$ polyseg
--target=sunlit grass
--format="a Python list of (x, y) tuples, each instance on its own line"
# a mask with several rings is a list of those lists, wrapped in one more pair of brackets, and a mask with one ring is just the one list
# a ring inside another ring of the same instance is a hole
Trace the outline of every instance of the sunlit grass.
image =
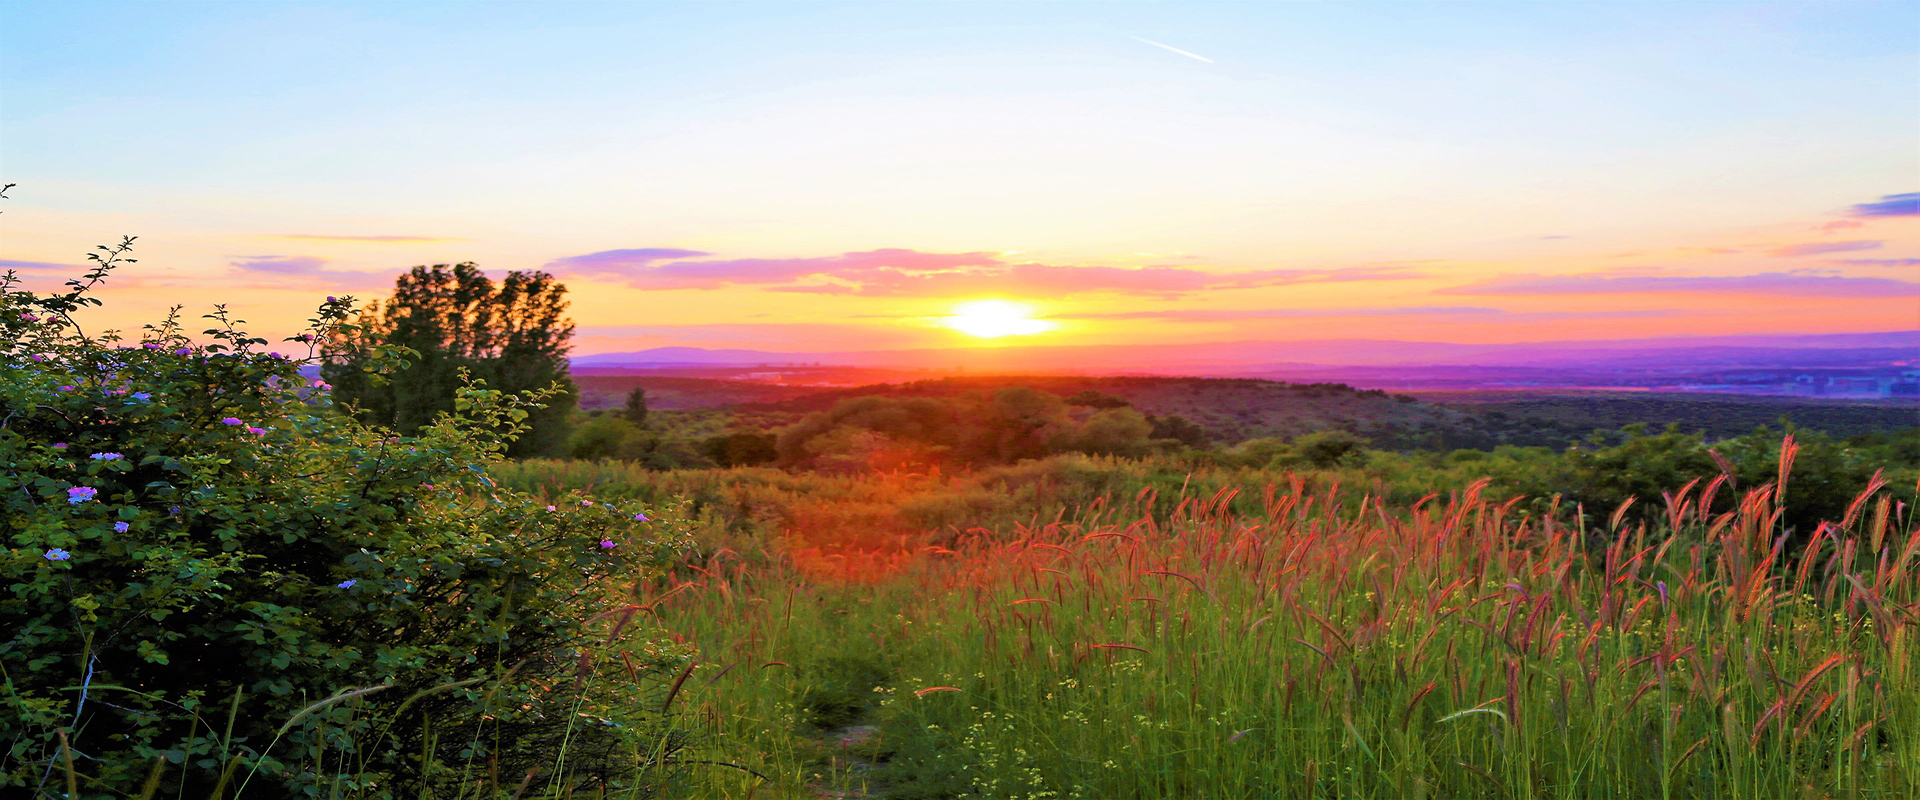
[[(697, 644), (701, 656), (682, 699), (706, 721), (710, 745), (771, 778), (718, 769), (689, 791), (710, 796), (796, 796), (823, 789), (899, 797), (1515, 797), (1912, 797), (1920, 792), (1920, 697), (1913, 629), (1920, 598), (1920, 531), (1903, 508), (1869, 497), (1817, 535), (1798, 558), (1777, 537), (1774, 487), (1745, 491), (1735, 510), (1715, 514), (1705, 497), (1728, 488), (1697, 484), (1671, 498), (1659, 525), (1618, 522), (1588, 531), (1466, 492), (1417, 504), (1366, 499), (1297, 483), (1195, 495), (1104, 496), (1098, 514), (1064, 513), (1061, 521), (984, 530), (892, 560), (896, 573), (838, 582), (769, 554), (719, 550), (681, 568), (657, 610), (662, 628)], [(878, 735), (841, 742), (855, 725), (878, 725)]]

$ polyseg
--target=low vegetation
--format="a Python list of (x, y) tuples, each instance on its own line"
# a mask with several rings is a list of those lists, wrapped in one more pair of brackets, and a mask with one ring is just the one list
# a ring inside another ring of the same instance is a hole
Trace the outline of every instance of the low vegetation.
[[(64, 291), (39, 295), (0, 279), (0, 734), (0, 791), (50, 797), (625, 798), (653, 797), (1124, 798), (1905, 798), (1920, 794), (1920, 430), (1880, 429), (1840, 439), (1797, 427), (1730, 434), (1633, 425), (1591, 434), (1339, 386), (1142, 378), (951, 379), (720, 410), (663, 411), (630, 386), (618, 408), (574, 414), (564, 374), (564, 288), (531, 274), (492, 288), (467, 266), (410, 273), (416, 299), (369, 312), (331, 298), (281, 356), (218, 310), (196, 338), (173, 316), (133, 336), (82, 332), (76, 317), (127, 251), (125, 242)], [(441, 289), (463, 286), (493, 322), (463, 317)], [(505, 393), (473, 375), (546, 382), (547, 389)], [(522, 350), (547, 359), (521, 375), (507, 363)], [(505, 460), (515, 447), (566, 459)]]
[[(61, 294), (37, 295), (0, 281), (0, 556), (0, 794), (42, 797), (449, 797), (570, 796), (569, 786), (640, 795), (658, 789), (675, 768), (681, 741), (662, 715), (650, 676), (670, 673), (683, 657), (674, 646), (621, 632), (614, 620), (633, 581), (678, 552), (684, 529), (654, 505), (612, 505), (579, 495), (542, 499), (500, 488), (487, 474), (539, 401), (468, 384), (440, 416), (404, 438), (335, 413), (325, 384), (301, 377), (301, 361), (271, 352), (218, 311), (197, 344), (172, 317), (132, 338), (82, 333), (74, 317), (127, 249), (124, 243)], [(353, 331), (347, 301), (331, 300), (289, 349)]]
[[(699, 711), (712, 741), (764, 775), (704, 774), (691, 795), (1058, 798), (1273, 797), (1677, 798), (1909, 797), (1920, 791), (1920, 660), (1913, 635), (1920, 612), (1920, 525), (1877, 479), (1859, 487), (1839, 514), (1790, 538), (1780, 520), (1801, 486), (1791, 437), (1763, 481), (1718, 475), (1682, 483), (1637, 517), (1629, 506), (1591, 521), (1492, 493), (1483, 481), (1410, 501), (1321, 473), (1311, 479), (1216, 467), (1181, 476), (1130, 462), (1071, 457), (1002, 468), (949, 482), (936, 476), (795, 476), (771, 471), (665, 475), (582, 465), (522, 465), (509, 479), (550, 491), (576, 485), (637, 493), (705, 489), (710, 499), (701, 549), (652, 590), (661, 628), (697, 648), (684, 700)], [(943, 512), (926, 506), (937, 496), (980, 525), (915, 536)], [(1004, 491), (1011, 501), (994, 509), (960, 510)], [(823, 531), (874, 532), (898, 533), (816, 541)], [(754, 528), (768, 514), (785, 536), (769, 539)]]

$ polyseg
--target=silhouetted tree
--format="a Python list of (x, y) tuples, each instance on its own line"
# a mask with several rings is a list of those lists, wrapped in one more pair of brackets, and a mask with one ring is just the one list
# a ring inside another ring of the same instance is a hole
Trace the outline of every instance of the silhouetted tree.
[[(335, 387), (335, 396), (363, 420), (410, 435), (442, 412), (452, 411), (462, 369), (496, 389), (516, 392), (559, 385), (562, 393), (530, 417), (531, 430), (512, 445), (508, 455), (523, 456), (551, 452), (564, 439), (566, 418), (577, 401), (577, 390), (569, 376), (567, 355), (574, 324), (566, 318), (565, 286), (543, 271), (513, 271), (497, 284), (471, 262), (417, 267), (398, 278), (391, 299), (369, 304), (345, 333), (324, 344), (328, 357), (321, 375)], [(417, 354), (405, 369), (382, 382), (361, 369), (378, 347), (406, 346)]]
[(1131, 403), (1123, 398), (1087, 388), (1065, 399), (1068, 405), (1101, 409), (1106, 409), (1130, 407)]
[(1145, 416), (1130, 408), (1109, 408), (1091, 416), (1078, 429), (1062, 435), (1056, 440), (1055, 446), (1060, 449), (1096, 455), (1136, 457), (1146, 454), (1150, 447), (1150, 436), (1154, 427)]
[(779, 457), (775, 434), (750, 431), (738, 431), (710, 437), (701, 443), (701, 452), (720, 466), (728, 467), (761, 465), (774, 461)]
[(1156, 439), (1172, 439), (1190, 447), (1205, 447), (1210, 440), (1205, 428), (1179, 415), (1168, 415), (1163, 417), (1147, 417), (1152, 426), (1151, 436)]
[(1355, 462), (1365, 456), (1367, 440), (1351, 432), (1335, 428), (1330, 428), (1303, 435), (1293, 440), (1292, 444), (1298, 455), (1314, 468), (1328, 469)]
[(646, 422), (649, 411), (644, 387), (635, 386), (627, 395), (622, 416), (629, 422), (637, 426), (644, 426)]

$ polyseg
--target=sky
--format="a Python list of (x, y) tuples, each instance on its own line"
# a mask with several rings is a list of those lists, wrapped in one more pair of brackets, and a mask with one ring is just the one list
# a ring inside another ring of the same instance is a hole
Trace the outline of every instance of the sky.
[(325, 295), (380, 298), (411, 265), (473, 261), (491, 272), (546, 269), (569, 286), (579, 354), (673, 346), (799, 351), (1217, 342), (1351, 337), (1482, 343), (1653, 336), (1890, 331), (1920, 327), (1920, 6), (1903, 2), (631, 3), (0, 2), (0, 183), (17, 183), (0, 206), (0, 264), (41, 287), (77, 273), (93, 246), (137, 235), (135, 263), (109, 281), (99, 323), (133, 330), (181, 303), (191, 315), (223, 302), (265, 336), (291, 335)]

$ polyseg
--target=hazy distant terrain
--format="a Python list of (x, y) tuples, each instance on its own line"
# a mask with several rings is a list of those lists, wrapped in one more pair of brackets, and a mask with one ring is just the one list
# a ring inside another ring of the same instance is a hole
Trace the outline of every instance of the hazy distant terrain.
[(1635, 393), (1594, 391), (1584, 392), (1469, 391), (1465, 392), (1423, 392), (1414, 394), (1425, 401), (1484, 411), (1497, 411), (1519, 417), (1530, 417), (1598, 428), (1614, 428), (1641, 422), (1657, 429), (1673, 422), (1686, 432), (1704, 432), (1710, 437), (1738, 436), (1763, 425), (1778, 430), (1781, 418), (1840, 437), (1920, 426), (1920, 405), (1913, 400), (1857, 400), (1705, 394)]
[(761, 425), (783, 424), (861, 395), (951, 397), (1024, 385), (1064, 397), (1091, 391), (1121, 398), (1146, 415), (1182, 417), (1203, 427), (1214, 440), (1229, 443), (1264, 437), (1292, 437), (1330, 426), (1358, 433), (1383, 448), (1481, 448), (1504, 444), (1561, 446), (1594, 432), (1643, 422), (1656, 430), (1674, 422), (1683, 430), (1718, 437), (1744, 434), (1764, 425), (1778, 430), (1781, 419), (1838, 436), (1920, 427), (1920, 405), (1905, 399), (1869, 400), (1583, 390), (1488, 390), (1393, 393), (1326, 383), (1303, 384), (1244, 378), (1229, 379), (1125, 376), (994, 376), (950, 377), (844, 387), (778, 385), (749, 380), (670, 377), (646, 373), (579, 376), (583, 408), (618, 408), (633, 386), (646, 387), (650, 407), (663, 410), (730, 409), (749, 415)]
[(578, 370), (725, 370), (784, 374), (785, 382), (869, 383), (833, 375), (835, 369), (952, 374), (1080, 374), (1245, 377), (1302, 382), (1339, 382), (1362, 388), (1443, 390), (1586, 387), (1787, 396), (1920, 399), (1920, 331), (1867, 334), (1688, 337), (1504, 344), (1468, 344), (1359, 339), (1236, 342), (1121, 347), (1095, 346), (780, 353), (767, 351), (676, 348), (582, 356), (572, 360)]

